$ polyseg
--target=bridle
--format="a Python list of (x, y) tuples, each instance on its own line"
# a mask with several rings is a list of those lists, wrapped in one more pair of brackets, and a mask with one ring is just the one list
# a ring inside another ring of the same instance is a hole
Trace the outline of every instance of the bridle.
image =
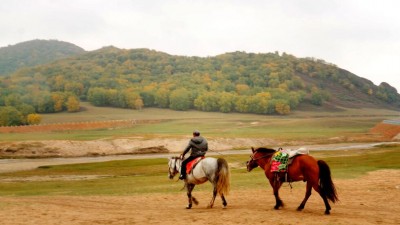
[(258, 165), (260, 165), (256, 162), (260, 159), (270, 157), (274, 154), (274, 152), (263, 155), (256, 158), (255, 159), (255, 154), (258, 152), (256, 151), (250, 156), (251, 160), (246, 163), (247, 168), (249, 168), (249, 166), (251, 162), (255, 162), (257, 166)]
[(170, 177), (172, 177), (179, 172), (177, 168), (177, 165), (179, 157), (172, 157), (174, 158), (170, 158), (174, 160), (173, 165), (173, 172), (171, 172), (171, 167), (169, 164), (169, 170), (168, 172)]
[(256, 161), (260, 159), (269, 157), (275, 153), (269, 153), (265, 155), (255, 158), (254, 157), (257, 152), (257, 151), (253, 153), (254, 154), (250, 156), (251, 160)]

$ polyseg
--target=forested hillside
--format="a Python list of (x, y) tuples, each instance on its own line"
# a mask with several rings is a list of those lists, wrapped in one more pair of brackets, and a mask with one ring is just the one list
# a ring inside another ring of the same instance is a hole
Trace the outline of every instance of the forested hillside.
[(20, 68), (33, 66), (48, 63), (60, 59), (80, 54), (85, 52), (83, 49), (77, 46), (70, 43), (54, 40), (34, 40), (30, 41), (24, 42), (18, 44), (0, 48), (0, 76), (3, 75), (9, 74), (15, 71)]
[[(370, 81), (359, 77), (334, 65), (312, 58), (300, 58), (287, 54), (271, 53), (259, 54), (240, 52), (227, 53), (213, 57), (195, 57), (175, 56), (147, 49), (138, 49), (126, 50), (113, 47), (107, 47), (99, 50), (90, 52), (49, 64), (22, 69), (1, 80), (0, 87), (0, 106), (9, 111), (14, 110), (20, 112), (22, 116), (34, 113), (50, 113), (66, 110), (74, 112), (79, 110), (79, 101), (88, 101), (97, 106), (108, 106), (137, 109), (148, 107), (170, 108), (176, 110), (184, 110), (195, 109), (203, 111), (236, 112), (263, 114), (288, 114), (304, 103), (320, 106), (324, 104), (339, 106), (400, 108), (400, 97), (396, 89), (385, 83), (377, 86)], [(0, 125), (10, 125), (4, 122)]]

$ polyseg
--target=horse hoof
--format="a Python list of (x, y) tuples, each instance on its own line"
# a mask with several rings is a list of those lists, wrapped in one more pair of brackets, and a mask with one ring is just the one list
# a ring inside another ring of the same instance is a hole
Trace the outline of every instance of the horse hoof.
[(330, 215), (330, 211), (325, 211), (325, 215)]
[(207, 208), (210, 209), (214, 206), (212, 205), (208, 205)]
[(191, 209), (192, 207), (192, 205), (190, 204), (185, 208), (187, 209)]

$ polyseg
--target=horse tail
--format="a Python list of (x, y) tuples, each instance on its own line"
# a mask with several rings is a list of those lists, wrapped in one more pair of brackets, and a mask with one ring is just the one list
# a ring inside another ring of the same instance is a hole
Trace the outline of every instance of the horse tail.
[(222, 158), (218, 158), (217, 161), (218, 168), (217, 171), (216, 175), (217, 185), (217, 193), (220, 195), (225, 195), (225, 196), (229, 194), (230, 186), (230, 173), (227, 161), (226, 160)]
[(328, 199), (334, 203), (339, 200), (338, 197), (335, 186), (333, 182), (331, 177), (331, 173), (330, 169), (328, 165), (325, 161), (321, 160), (318, 160), (319, 172), (319, 178), (320, 180), (319, 187), (322, 195), (326, 196), (327, 198)]

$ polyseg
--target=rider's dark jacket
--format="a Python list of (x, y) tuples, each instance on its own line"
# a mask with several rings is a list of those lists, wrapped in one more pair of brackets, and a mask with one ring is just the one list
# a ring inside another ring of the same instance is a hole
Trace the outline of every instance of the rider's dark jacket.
[(199, 156), (203, 156), (205, 155), (207, 150), (208, 150), (208, 143), (206, 139), (201, 136), (195, 136), (190, 140), (188, 145), (185, 149), (183, 153), (183, 157), (190, 149), (191, 151), (191, 155), (189, 156), (195, 156), (195, 157)]

